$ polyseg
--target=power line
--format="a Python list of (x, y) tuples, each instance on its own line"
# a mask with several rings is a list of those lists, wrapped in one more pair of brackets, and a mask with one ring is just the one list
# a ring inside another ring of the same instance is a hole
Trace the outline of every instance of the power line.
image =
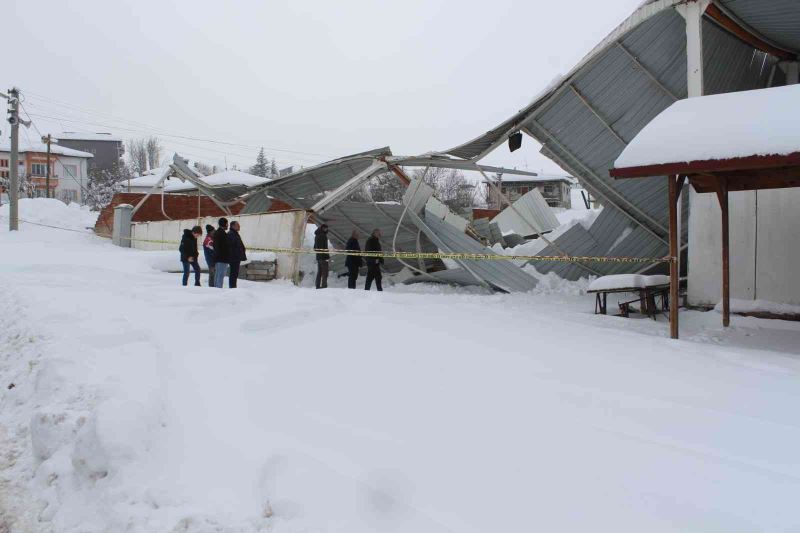
[(65, 107), (80, 111), (87, 114), (100, 115), (122, 122), (148, 128), (150, 130), (159, 130), (161, 135), (168, 136), (190, 140), (248, 148), (257, 150), (263, 148), (270, 151), (281, 152), (324, 157), (336, 157), (329, 154), (318, 153), (303, 151), (279, 148), (262, 145), (254, 145), (202, 138), (170, 133), (162, 128), (148, 124), (118, 117), (108, 113), (94, 110), (61, 101), (32, 92), (25, 91), (36, 98), (41, 99), (57, 106)]
[[(161, 133), (148, 130), (129, 128), (86, 120), (78, 120), (74, 118), (69, 118), (61, 116), (46, 115), (32, 112), (29, 116), (47, 120), (62, 121), (70, 123), (97, 126), (105, 128), (125, 131), (135, 133), (154, 135), (163, 137), (193, 140), (196, 138)], [(183, 142), (173, 140), (172, 143), (195, 147), (199, 149), (213, 151), (224, 154), (229, 154), (234, 155), (251, 160), (254, 156), (250, 154), (246, 155), (228, 150), (226, 151), (216, 150), (203, 146), (193, 145)], [(292, 161), (285, 159), (272, 158), (284, 164), (293, 165), (298, 165), (298, 161)], [(214, 142), (214, 144), (233, 145), (230, 143)], [(201, 139), (196, 139), (199, 142), (213, 142)], [(315, 159), (313, 163), (314, 165), (322, 161)], [(304, 164), (311, 164), (307, 162)]]
[[(87, 190), (82, 184), (72, 173), (62, 161), (62, 167), (72, 180), (76, 182), (79, 187), (84, 195), (84, 197), (87, 193)], [(20, 105), (23, 110), (28, 117), (31, 124), (38, 133), (40, 137), (44, 137), (35, 122), (20, 100)], [(23, 131), (30, 146), (33, 147), (34, 144), (29, 137), (27, 129), (23, 130)], [(47, 192), (49, 198), (49, 189)], [(49, 167), (48, 170), (49, 173)]]

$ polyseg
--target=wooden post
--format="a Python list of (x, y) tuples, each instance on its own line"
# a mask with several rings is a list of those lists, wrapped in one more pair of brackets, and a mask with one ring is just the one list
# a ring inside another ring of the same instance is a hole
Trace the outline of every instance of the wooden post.
[(678, 308), (679, 308), (679, 265), (677, 260), (678, 256), (678, 238), (677, 229), (678, 225), (677, 214), (678, 182), (681, 178), (671, 175), (668, 176), (669, 228), (670, 283), (670, 300), (669, 305), (671, 338), (675, 339), (679, 338)]
[(729, 327), (730, 323), (730, 265), (729, 232), (728, 186), (726, 178), (718, 178), (718, 196), (721, 208), (722, 224), (722, 229), (721, 233), (722, 241), (722, 266), (723, 270), (722, 287), (723, 323), (723, 327)]

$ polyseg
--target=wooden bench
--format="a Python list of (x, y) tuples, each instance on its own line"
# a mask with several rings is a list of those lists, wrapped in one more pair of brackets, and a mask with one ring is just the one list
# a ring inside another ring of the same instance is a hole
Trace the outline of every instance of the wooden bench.
[(595, 294), (595, 314), (607, 314), (607, 299), (609, 294), (638, 294), (637, 298), (618, 303), (619, 309), (619, 316), (630, 317), (631, 304), (639, 303), (639, 312), (656, 320), (658, 314), (668, 311), (669, 307), (669, 276), (645, 276), (634, 274), (624, 274), (599, 277), (591, 283), (587, 291), (590, 294)]

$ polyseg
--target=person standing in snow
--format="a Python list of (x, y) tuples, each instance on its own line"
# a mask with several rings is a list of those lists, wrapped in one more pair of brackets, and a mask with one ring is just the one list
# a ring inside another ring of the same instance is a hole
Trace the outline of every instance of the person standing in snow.
[[(384, 263), (384, 257), (366, 257), (367, 275), (365, 285), (365, 290), (369, 291), (374, 279), (377, 291), (382, 291), (382, 278), (381, 267)], [(377, 228), (372, 231), (371, 235), (367, 240), (365, 244), (365, 252), (381, 252), (382, 248), (380, 243), (381, 231)]]
[(197, 239), (202, 236), (202, 230), (198, 225), (190, 229), (184, 229), (179, 249), (181, 260), (183, 267), (183, 272), (182, 285), (187, 286), (190, 273), (190, 266), (194, 270), (195, 278), (195, 286), (200, 286), (200, 277), (201, 273), (198, 258)]
[(219, 219), (218, 224), (218, 228), (213, 235), (213, 243), (215, 259), (215, 263), (214, 286), (218, 288), (223, 288), (225, 275), (227, 271), (230, 258), (230, 252), (227, 232), (228, 226), (228, 220), (224, 217)]
[[(356, 289), (356, 282), (359, 274), (359, 270), (363, 263), (363, 258), (358, 255), (348, 255), (345, 262), (348, 272), (348, 289)], [(353, 230), (350, 238), (346, 244), (346, 250), (360, 252), (361, 250), (358, 239), (359, 235), (357, 230)]]
[(239, 234), (240, 226), (236, 220), (230, 223), (230, 230), (228, 234), (230, 257), (230, 261), (229, 288), (236, 288), (239, 275), (241, 261), (247, 261), (245, 246)]
[(209, 287), (215, 287), (214, 276), (214, 270), (215, 260), (213, 242), (214, 227), (208, 223), (205, 227), (206, 231), (206, 235), (203, 242), (203, 250), (205, 259), (208, 266), (209, 275), (208, 282)]
[[(315, 283), (316, 289), (327, 288), (327, 281), (329, 270), (329, 266), (330, 254), (322, 252), (316, 254), (316, 259), (318, 268)], [(328, 228), (327, 224), (322, 224), (315, 232), (314, 249), (318, 251), (321, 250), (328, 250)]]

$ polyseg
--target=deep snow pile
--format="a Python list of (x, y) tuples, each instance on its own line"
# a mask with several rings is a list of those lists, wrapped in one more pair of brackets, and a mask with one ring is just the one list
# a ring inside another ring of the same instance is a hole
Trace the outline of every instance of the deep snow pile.
[(800, 398), (800, 327), (792, 323), (733, 317), (733, 329), (722, 331), (717, 313), (682, 312), (684, 342), (669, 341), (667, 323), (592, 315), (592, 297), (552, 276), (543, 290), (529, 295), (494, 295), (425, 286), (391, 287), (384, 293), (335, 289), (316, 291), (279, 283), (242, 283), (236, 291), (179, 286), (179, 276), (150, 269), (145, 253), (117, 248), (93, 235), (26, 226), (17, 234), (0, 233), (3, 326), (0, 330), (0, 445), (0, 513), (11, 531), (249, 532), (368, 531), (448, 532), (521, 531), (778, 531), (797, 526), (796, 498), (800, 485), (796, 407)]
[[(22, 198), (19, 202), (19, 212), (20, 226), (26, 223), (52, 225), (77, 230), (86, 230), (94, 227), (98, 213), (90, 211), (88, 207), (73, 203), (66, 205), (61, 200), (40, 198), (36, 199)], [(10, 206), (6, 203), (0, 206), (0, 220), (2, 220), (3, 229), (7, 231)]]

